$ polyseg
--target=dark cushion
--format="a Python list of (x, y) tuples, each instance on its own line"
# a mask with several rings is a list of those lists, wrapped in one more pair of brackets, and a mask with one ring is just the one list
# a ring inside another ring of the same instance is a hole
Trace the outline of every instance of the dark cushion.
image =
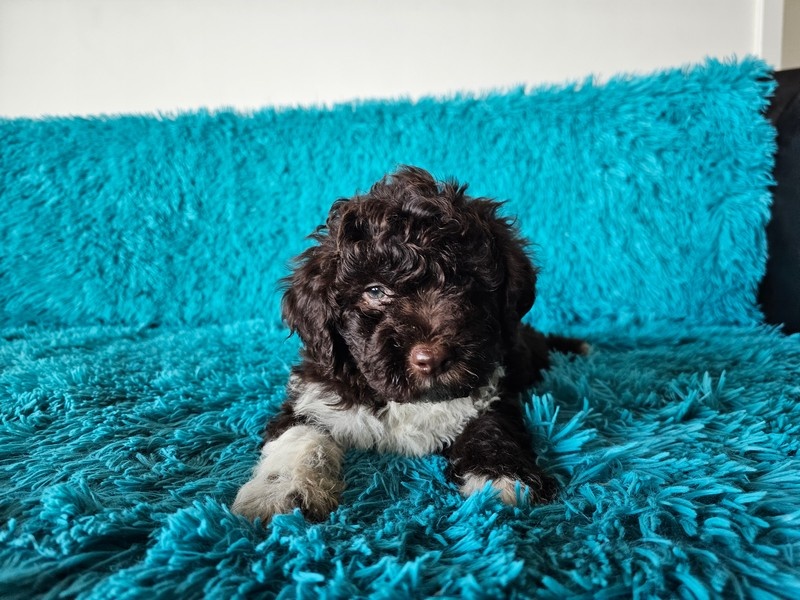
[(773, 190), (772, 218), (767, 228), (769, 252), (765, 276), (759, 291), (759, 300), (767, 322), (782, 325), (786, 333), (800, 332), (800, 69), (776, 72), (775, 77), (778, 85), (767, 114), (777, 129), (777, 150), (774, 174), (776, 184)]

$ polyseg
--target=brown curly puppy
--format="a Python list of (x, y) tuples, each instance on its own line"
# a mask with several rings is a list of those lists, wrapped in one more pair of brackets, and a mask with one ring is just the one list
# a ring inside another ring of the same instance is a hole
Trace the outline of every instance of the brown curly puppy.
[(375, 184), (367, 194), (334, 202), (326, 223), (312, 237), (318, 243), (301, 254), (287, 285), (283, 303), (283, 318), (303, 342), (302, 362), (293, 369), (283, 410), (269, 425), (261, 457), (251, 480), (240, 489), (233, 506), (235, 512), (265, 520), (298, 506), (309, 518), (322, 519), (338, 505), (343, 451), (352, 447), (417, 456), (440, 451), (449, 459), (450, 472), (464, 496), (493, 485), (503, 502), (514, 503), (524, 496), (535, 502), (550, 499), (555, 493), (554, 482), (539, 470), (523, 420), (520, 397), (548, 365), (550, 350), (585, 353), (589, 347), (582, 340), (542, 335), (520, 321), (534, 303), (536, 272), (512, 223), (498, 215), (498, 202), (465, 196), (466, 186), (436, 180), (423, 169), (406, 167)]

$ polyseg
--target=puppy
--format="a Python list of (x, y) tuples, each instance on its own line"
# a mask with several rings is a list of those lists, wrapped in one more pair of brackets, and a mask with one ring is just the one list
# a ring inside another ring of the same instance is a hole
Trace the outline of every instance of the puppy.
[(344, 483), (341, 476), (343, 456), (348, 447), (419, 456), (441, 452), (448, 460), (448, 473), (465, 497), (491, 484), (503, 502), (546, 501), (555, 496), (555, 482), (537, 467), (529, 433), (524, 424), (520, 398), (548, 366), (550, 350), (585, 354), (588, 348), (581, 340), (543, 335), (520, 321), (534, 303), (536, 271), (525, 251), (525, 243), (508, 220), (498, 216), (498, 202), (466, 196), (466, 186), (436, 180), (423, 169), (406, 167), (375, 184), (367, 194), (334, 202), (326, 223), (311, 236), (317, 243), (301, 254), (288, 280), (282, 306), (284, 320), (303, 342), (302, 361), (292, 369), (285, 405), (267, 427), (266, 441), (251, 480), (240, 489), (232, 507), (235, 513), (264, 520), (299, 507), (308, 519), (321, 520), (336, 508)]

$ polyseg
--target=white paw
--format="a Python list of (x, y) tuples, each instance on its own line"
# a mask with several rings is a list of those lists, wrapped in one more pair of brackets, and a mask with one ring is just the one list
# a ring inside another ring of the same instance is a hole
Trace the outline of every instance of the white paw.
[(344, 486), (340, 476), (343, 452), (340, 446), (326, 433), (310, 426), (302, 425), (290, 428), (280, 436), (263, 447), (261, 459), (254, 471), (252, 479), (241, 487), (232, 506), (232, 511), (251, 519), (257, 518), (267, 522), (276, 514), (289, 513), (295, 508), (300, 508), (304, 515), (311, 520), (324, 520), (338, 505), (338, 497)]
[(313, 483), (299, 479), (288, 473), (281, 473), (272, 478), (251, 480), (241, 487), (232, 506), (232, 511), (251, 519), (259, 519), (267, 523), (277, 514), (290, 513), (298, 507), (309, 520), (318, 521), (324, 520), (338, 505), (338, 496), (343, 486), (339, 481), (332, 480)]
[(525, 484), (513, 478), (504, 476), (496, 477), (490, 477), (486, 475), (468, 473), (463, 478), (463, 482), (460, 488), (460, 493), (466, 497), (484, 490), (489, 484), (501, 501), (506, 504), (513, 506), (518, 504), (529, 496), (529, 487)]

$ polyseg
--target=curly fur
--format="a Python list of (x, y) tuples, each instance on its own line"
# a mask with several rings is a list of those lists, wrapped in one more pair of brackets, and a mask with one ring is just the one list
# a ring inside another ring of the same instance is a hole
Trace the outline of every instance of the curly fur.
[[(286, 281), (282, 317), (303, 342), (302, 362), (294, 368), (286, 404), (268, 428), (268, 438), (280, 440), (297, 427), (312, 427), (326, 436), (320, 443), (337, 447), (364, 447), (415, 455), (440, 450), (450, 459), (450, 472), (465, 494), (478, 490), (477, 482), (492, 483), (505, 502), (512, 502), (515, 482), (533, 499), (545, 500), (554, 494), (553, 482), (538, 470), (520, 411), (519, 396), (547, 366), (550, 349), (585, 353), (587, 347), (579, 340), (544, 335), (520, 322), (534, 303), (537, 271), (526, 253), (526, 245), (510, 221), (498, 215), (499, 202), (466, 196), (466, 187), (453, 182), (438, 182), (422, 168), (406, 167), (375, 184), (367, 194), (334, 202), (326, 223), (311, 236), (317, 242), (300, 255), (292, 275)], [(269, 481), (251, 482), (241, 489), (233, 509), (264, 520), (292, 505), (286, 501), (266, 503), (252, 496), (270, 487)], [(268, 443), (253, 477), (281, 468), (278, 454), (270, 454)], [(307, 515), (318, 515), (331, 507), (301, 504)]]

